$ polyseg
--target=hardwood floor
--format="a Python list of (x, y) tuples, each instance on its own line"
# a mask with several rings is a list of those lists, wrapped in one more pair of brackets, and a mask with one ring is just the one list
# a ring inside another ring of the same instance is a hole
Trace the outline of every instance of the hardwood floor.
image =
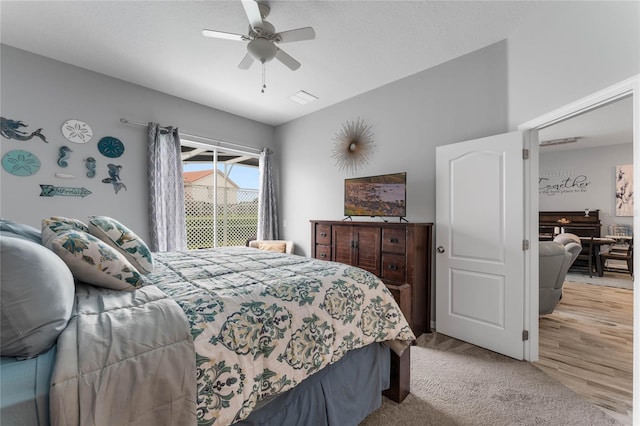
[(539, 323), (540, 348), (539, 361), (532, 364), (585, 398), (622, 423), (628, 425), (632, 425), (633, 315), (633, 291), (629, 290), (578, 283), (565, 282), (563, 289), (563, 297), (552, 314), (541, 316)]

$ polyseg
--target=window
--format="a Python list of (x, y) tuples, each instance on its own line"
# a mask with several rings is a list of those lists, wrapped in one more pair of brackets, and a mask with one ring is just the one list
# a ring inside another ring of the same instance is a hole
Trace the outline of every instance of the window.
[(245, 245), (247, 240), (256, 236), (258, 216), (259, 155), (255, 153), (245, 152), (182, 140), (182, 152), (187, 238), (188, 249), (208, 248), (223, 246)]

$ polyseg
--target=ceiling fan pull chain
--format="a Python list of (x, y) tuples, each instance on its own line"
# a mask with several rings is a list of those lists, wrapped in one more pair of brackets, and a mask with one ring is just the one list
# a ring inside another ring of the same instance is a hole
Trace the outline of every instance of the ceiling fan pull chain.
[(264, 93), (266, 86), (266, 69), (264, 61), (262, 64), (262, 88), (261, 93)]

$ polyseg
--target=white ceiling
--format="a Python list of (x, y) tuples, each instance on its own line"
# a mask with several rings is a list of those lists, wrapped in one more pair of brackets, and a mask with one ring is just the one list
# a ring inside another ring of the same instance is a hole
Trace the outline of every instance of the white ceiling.
[[(257, 62), (247, 72), (236, 68), (246, 52), (246, 43), (202, 37), (203, 28), (243, 34), (248, 32), (248, 20), (240, 0), (214, 1), (4, 1), (0, 3), (1, 27), (0, 42), (12, 46), (272, 125), (280, 124), (505, 39), (519, 27), (540, 13), (548, 12), (552, 2), (506, 1), (267, 1), (272, 10), (268, 18), (278, 32), (312, 25), (316, 33), (316, 40), (282, 44), (281, 48), (303, 64), (297, 71), (291, 71), (278, 61), (268, 62), (266, 68), (267, 90), (261, 94), (261, 68)], [(319, 97), (318, 101), (302, 106), (287, 99), (300, 90), (304, 90)]]
[[(0, 42), (9, 45), (271, 125), (281, 124), (502, 40), (527, 23), (537, 23), (544, 16), (553, 13), (554, 1), (359, 1), (267, 1), (271, 9), (268, 19), (279, 32), (312, 25), (316, 33), (316, 40), (282, 44), (281, 48), (303, 64), (297, 71), (291, 71), (278, 61), (269, 62), (266, 68), (267, 90), (261, 94), (261, 67), (256, 63), (246, 72), (236, 67), (247, 51), (245, 42), (205, 38), (200, 31), (204, 28), (242, 34), (247, 34), (249, 23), (240, 0), (188, 1), (12, 1), (0, 0)], [(572, 149), (606, 143), (631, 142), (631, 101), (626, 100), (540, 131), (540, 140), (582, 136), (579, 143), (546, 148), (550, 150)], [(318, 101), (303, 106), (287, 99), (301, 89), (319, 97)]]
[(541, 147), (540, 152), (550, 152), (566, 150), (587, 148), (628, 143), (633, 143), (633, 97), (630, 96), (571, 118), (539, 131), (539, 140), (541, 141), (570, 138), (578, 138), (578, 142), (566, 144)]

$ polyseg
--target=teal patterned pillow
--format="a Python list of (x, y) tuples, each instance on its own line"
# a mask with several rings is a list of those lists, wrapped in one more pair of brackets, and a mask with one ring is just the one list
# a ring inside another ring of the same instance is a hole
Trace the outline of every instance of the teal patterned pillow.
[(61, 232), (54, 238), (50, 242), (49, 248), (61, 258), (67, 265), (76, 279), (80, 280), (93, 285), (118, 290), (126, 290), (131, 291), (145, 284), (144, 278), (124, 256), (116, 250), (92, 235), (82, 231), (73, 229), (69, 229)]
[(146, 243), (132, 231), (115, 219), (105, 216), (89, 216), (89, 232), (93, 235), (117, 250), (125, 256), (141, 273), (146, 274), (153, 271), (153, 259), (150, 251)]
[(78, 230), (84, 232), (89, 232), (89, 229), (87, 225), (81, 221), (76, 219), (63, 217), (54, 216), (47, 219), (42, 219), (42, 245), (51, 249), (51, 241), (64, 231), (71, 230)]

